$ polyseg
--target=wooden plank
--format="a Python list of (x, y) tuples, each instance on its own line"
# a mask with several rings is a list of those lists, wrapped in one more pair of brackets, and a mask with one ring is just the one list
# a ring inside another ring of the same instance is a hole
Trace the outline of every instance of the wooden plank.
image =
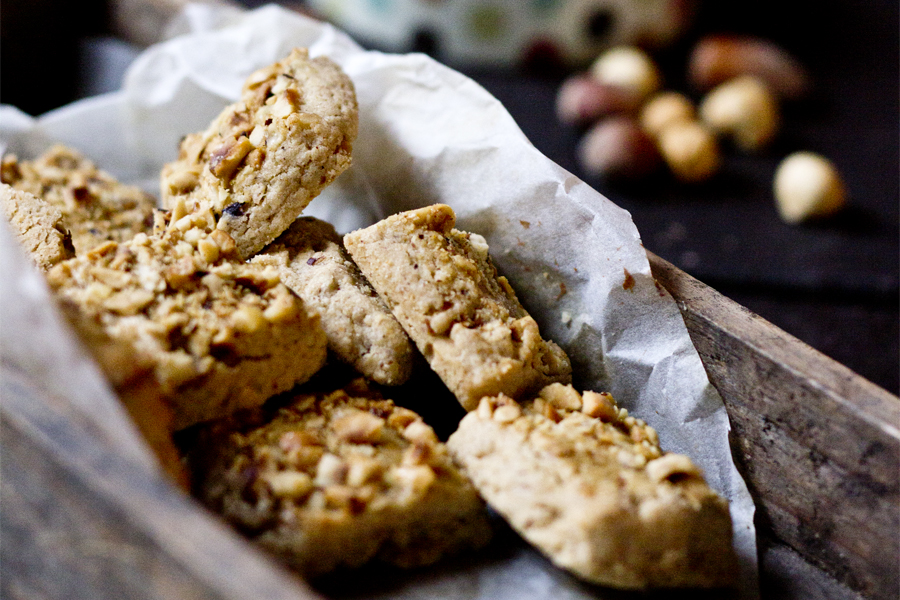
[(649, 252), (654, 277), (674, 296), (711, 380), (722, 395), (731, 420), (733, 452), (757, 504), (757, 525), (798, 551), (805, 558), (871, 598), (898, 598), (900, 591), (900, 400)]
[(92, 426), (63, 399), (55, 398), (3, 364), (0, 368), (0, 446), (2, 454), (0, 527), (4, 544), (0, 545), (0, 597), (14, 599), (55, 598), (71, 600), (188, 598), (226, 600), (265, 598), (275, 600), (302, 600), (320, 598), (306, 584), (272, 562), (152, 470), (119, 453), (102, 431)]

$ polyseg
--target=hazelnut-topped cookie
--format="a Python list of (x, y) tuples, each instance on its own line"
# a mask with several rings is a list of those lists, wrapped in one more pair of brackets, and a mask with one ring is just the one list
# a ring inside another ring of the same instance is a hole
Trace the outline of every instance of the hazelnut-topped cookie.
[(76, 254), (81, 254), (109, 241), (121, 242), (130, 239), (138, 233), (148, 231), (152, 224), (156, 199), (134, 186), (123, 184), (101, 169), (79, 152), (62, 145), (55, 145), (33, 161), (21, 161), (14, 155), (4, 156), (0, 173), (3, 182), (18, 190), (29, 193), (61, 213), (61, 225), (70, 232)]
[(499, 275), (490, 257), (486, 241), (479, 235), (455, 229), (455, 214), (449, 206), (438, 204), (393, 215), (375, 224), (345, 235), (344, 242), (350, 254), (368, 280), (385, 301), (429, 363), (466, 410), (473, 410), (483, 396), (503, 393), (513, 397), (535, 391), (552, 382), (568, 383), (571, 379), (571, 364), (566, 354), (557, 344), (541, 337), (537, 323), (524, 309), (506, 278)]
[(202, 500), (262, 546), (280, 556), (306, 577), (316, 576), (340, 567), (357, 567), (372, 559), (403, 567), (425, 566), (448, 554), (485, 545), (492, 534), (484, 504), (470, 482), (459, 471), (433, 431), (415, 412), (398, 406), (369, 388), (363, 378), (335, 391), (297, 394), (275, 412), (259, 409), (203, 428), (191, 455), (199, 462), (193, 463)]
[(294, 222), (289, 229), (252, 259), (253, 263), (275, 267), (283, 282), (309, 306), (319, 312), (331, 351), (362, 374), (380, 384), (397, 385), (404, 383), (411, 374), (415, 352), (411, 341), (384, 302), (377, 294), (344, 249), (340, 236), (330, 224), (312, 217), (301, 217)]
[(593, 583), (628, 589), (671, 587), (718, 587), (733, 584), (737, 565), (732, 545), (732, 525), (727, 502), (708, 487), (699, 468), (687, 456), (661, 451), (656, 430), (619, 407), (609, 394), (587, 391), (582, 393), (558, 383), (546, 387), (535, 397), (519, 402), (503, 395), (482, 398), (477, 409), (465, 416), (446, 446), (492, 508), (502, 514), (512, 527), (556, 564)]
[(63, 222), (62, 214), (58, 209), (29, 193), (15, 189), (6, 184), (0, 183), (0, 202), (13, 233), (36, 266), (44, 272), (61, 261), (72, 257), (74, 253), (71, 237)]
[(176, 198), (184, 198), (189, 210), (209, 209), (215, 217), (215, 226), (235, 239), (238, 256), (246, 260), (284, 232), (316, 195), (350, 165), (352, 145), (357, 133), (358, 109), (353, 83), (334, 62), (324, 57), (310, 58), (306, 49), (295, 49), (288, 57), (249, 76), (244, 85), (241, 100), (225, 108), (205, 132), (188, 135), (182, 142), (178, 159), (164, 167), (161, 179), (161, 193), (165, 207), (172, 207)]
[(325, 363), (326, 341), (317, 314), (310, 314), (300, 300), (282, 284), (274, 269), (245, 263), (236, 258), (233, 240), (222, 230), (207, 231), (212, 217), (201, 213), (181, 214), (184, 210), (158, 217), (153, 234), (139, 234), (126, 243), (111, 242), (55, 266), (48, 273), (48, 280), (59, 301), (83, 321), (94, 321), (111, 340), (128, 345), (147, 362), (149, 372), (174, 412), (173, 427), (177, 430), (199, 422), (228, 415), (234, 410), (258, 406), (272, 396), (307, 380)]

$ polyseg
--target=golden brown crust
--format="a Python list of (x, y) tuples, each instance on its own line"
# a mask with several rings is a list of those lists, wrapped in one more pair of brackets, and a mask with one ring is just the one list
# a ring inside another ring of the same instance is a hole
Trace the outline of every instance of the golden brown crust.
[(433, 563), (444, 555), (485, 545), (491, 535), (484, 506), (471, 484), (461, 475), (433, 431), (414, 413), (372, 392), (362, 378), (335, 392), (298, 395), (272, 416), (261, 412), (207, 428), (199, 441), (199, 493), (205, 502), (267, 549), (274, 552), (306, 576), (318, 575), (342, 566), (358, 566), (373, 559), (407, 568)]
[(302, 299), (306, 305), (318, 311), (328, 339), (329, 349), (341, 359), (375, 382), (386, 385), (400, 385), (410, 377), (415, 352), (412, 343), (383, 301), (375, 292), (342, 246), (340, 237), (331, 225), (311, 217), (300, 217), (291, 227), (253, 259), (254, 263), (275, 267), (284, 283)]
[(44, 272), (61, 261), (75, 256), (71, 236), (63, 223), (62, 213), (56, 208), (27, 192), (15, 189), (6, 184), (0, 184), (0, 202), (14, 234), (36, 266)]
[(137, 353), (152, 362), (152, 375), (173, 410), (176, 430), (244, 408), (260, 405), (268, 398), (310, 378), (323, 364), (326, 356), (325, 337), (317, 315), (309, 315), (299, 299), (281, 284), (276, 272), (235, 260), (233, 241), (222, 231), (205, 232), (208, 216), (193, 214), (170, 220), (160, 217), (156, 234), (141, 234), (122, 244), (111, 242), (52, 268), (47, 278), (61, 302), (69, 303), (87, 319), (94, 320), (109, 338), (133, 347)]
[(395, 215), (367, 228), (350, 233), (344, 239), (346, 247), (364, 274), (382, 297), (435, 371), (467, 410), (475, 408), (481, 396), (502, 393), (515, 397), (554, 382), (568, 382), (572, 373), (567, 355), (555, 343), (542, 339), (535, 321), (521, 305), (506, 279), (498, 274), (491, 261), (484, 238), (454, 229), (455, 215), (447, 205), (434, 205)]
[(476, 410), (469, 413), (448, 441), (448, 449), (490, 505), (505, 517), (512, 527), (556, 564), (591, 582), (628, 589), (663, 587), (718, 587), (733, 584), (737, 564), (731, 544), (732, 528), (728, 504), (707, 486), (699, 469), (684, 455), (663, 453), (654, 430), (617, 407), (611, 395), (588, 392), (580, 394), (571, 387), (554, 384), (544, 389), (537, 398), (520, 404), (505, 396), (483, 398)]
[(1, 172), (3, 182), (18, 190), (30, 193), (61, 213), (63, 227), (70, 232), (75, 252), (81, 254), (108, 241), (123, 242), (150, 228), (156, 199), (136, 187), (123, 184), (102, 170), (76, 150), (56, 144), (34, 161), (20, 161), (13, 155), (4, 156)]
[(284, 232), (312, 199), (350, 165), (352, 145), (358, 129), (358, 109), (353, 84), (336, 64), (324, 57), (310, 59), (305, 49), (295, 49), (288, 57), (251, 75), (246, 81), (240, 101), (225, 108), (205, 132), (188, 135), (182, 143), (178, 160), (165, 166), (162, 173), (161, 190), (164, 205), (172, 209), (180, 197), (190, 210), (209, 209), (215, 217), (215, 227), (229, 234), (235, 241), (239, 257), (247, 259)]

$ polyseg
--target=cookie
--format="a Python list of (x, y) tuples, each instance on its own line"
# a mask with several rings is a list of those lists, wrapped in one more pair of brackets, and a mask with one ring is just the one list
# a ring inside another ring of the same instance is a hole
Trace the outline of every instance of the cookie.
[(161, 192), (164, 205), (171, 208), (176, 198), (183, 197), (190, 209), (210, 209), (215, 217), (215, 227), (230, 235), (236, 242), (238, 255), (246, 260), (284, 232), (316, 195), (350, 165), (352, 146), (358, 127), (358, 108), (353, 84), (337, 64), (324, 57), (310, 59), (305, 49), (295, 49), (288, 57), (251, 75), (245, 83), (240, 101), (225, 108), (205, 132), (187, 136), (181, 144), (178, 160), (165, 166), (161, 178)]
[(412, 370), (414, 351), (412, 343), (383, 301), (374, 291), (343, 248), (340, 236), (330, 224), (312, 217), (301, 217), (283, 234), (252, 259), (253, 263), (275, 267), (284, 283), (300, 297), (306, 305), (319, 312), (330, 350), (339, 358), (373, 381), (385, 385), (400, 385), (408, 379)]
[(70, 232), (76, 254), (81, 254), (109, 241), (122, 242), (141, 232), (146, 232), (152, 224), (152, 216), (157, 200), (139, 188), (123, 184), (97, 166), (77, 151), (61, 145), (55, 145), (34, 161), (20, 161), (13, 155), (4, 156), (0, 169), (0, 180), (16, 189), (32, 194), (60, 212), (64, 228)]
[(75, 256), (71, 236), (64, 226), (61, 211), (27, 192), (15, 189), (6, 184), (0, 184), (0, 202), (12, 231), (36, 266), (44, 272), (59, 262)]
[(610, 395), (591, 392), (580, 394), (571, 387), (555, 384), (543, 389), (537, 398), (519, 403), (503, 395), (483, 398), (476, 409), (465, 416), (447, 443), (448, 449), (491, 507), (503, 515), (513, 528), (557, 565), (590, 582), (626, 589), (666, 587), (718, 587), (733, 584), (737, 562), (731, 545), (732, 526), (727, 502), (710, 490), (700, 471), (687, 456), (662, 452), (655, 430), (618, 407)]
[(505, 277), (499, 276), (489, 256), (486, 242), (482, 237), (454, 229), (455, 215), (447, 205), (434, 205), (395, 215), (371, 226), (345, 235), (344, 242), (354, 261), (392, 311), (429, 363), (466, 410), (473, 410), (483, 396), (504, 393), (514, 398), (554, 382), (570, 382), (571, 370), (569, 359), (559, 346), (541, 338), (537, 324), (521, 305)]
[(198, 494), (204, 502), (266, 549), (276, 554), (306, 577), (313, 577), (341, 567), (356, 567), (373, 560), (404, 567), (414, 567), (433, 563), (443, 556), (486, 544), (491, 534), (484, 505), (470, 482), (461, 475), (431, 428), (416, 414), (371, 391), (361, 378), (343, 389), (328, 393), (299, 394), (271, 417), (260, 412), (205, 429), (196, 445)]
[(152, 354), (144, 352), (124, 339), (110, 337), (100, 322), (73, 303), (63, 302), (60, 306), (62, 313), (102, 370), (145, 441), (156, 456), (164, 472), (185, 491), (189, 491), (189, 476), (182, 461), (182, 457), (173, 439), (174, 417), (172, 407), (161, 392), (159, 383), (153, 376), (154, 361)]
[(108, 338), (130, 346), (152, 363), (151, 374), (172, 411), (175, 430), (261, 404), (269, 398), (307, 380), (325, 363), (326, 341), (317, 315), (308, 313), (300, 300), (281, 283), (276, 271), (237, 260), (233, 241), (222, 230), (204, 231), (212, 215), (196, 213), (184, 216), (177, 213), (159, 216), (154, 235), (140, 234), (126, 243), (109, 242), (52, 268), (47, 277), (59, 300), (98, 324)]

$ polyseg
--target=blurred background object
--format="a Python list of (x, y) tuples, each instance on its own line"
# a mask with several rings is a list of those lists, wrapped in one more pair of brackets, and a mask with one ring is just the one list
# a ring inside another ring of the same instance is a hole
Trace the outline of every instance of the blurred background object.
[[(138, 46), (147, 46), (161, 40), (169, 23), (186, 4), (185, 0), (109, 0), (111, 30), (120, 38)], [(231, 0), (192, 0), (196, 3), (240, 6), (240, 4)]]
[[(331, 17), (366, 45), (380, 50), (423, 50), (463, 71), (499, 98), (537, 149), (632, 213), (646, 247), (763, 317), (894, 393), (900, 388), (900, 213), (900, 32), (897, 0), (818, 2), (807, 0), (739, 2), (632, 0), (544, 0), (479, 2), (456, 0), (311, 0), (281, 4)], [(724, 59), (736, 52), (765, 79), (775, 64), (782, 84), (779, 133), (759, 151), (745, 154), (728, 138), (720, 138), (720, 160), (715, 173), (699, 183), (681, 182), (664, 171), (632, 123), (619, 122), (605, 134), (622, 142), (618, 154), (583, 148), (587, 131), (604, 111), (623, 112), (639, 123), (638, 105), (607, 87), (599, 104), (583, 90), (597, 87), (588, 80), (579, 81), (566, 106), (564, 122), (557, 117), (557, 98), (570, 75), (587, 70), (591, 62), (614, 43), (643, 47), (658, 67), (662, 87), (699, 106), (709, 88), (730, 79), (736, 66)], [(83, 96), (117, 90), (126, 67), (144, 45), (164, 38), (167, 24), (184, 0), (3, 0), (0, 39), (0, 99), (35, 116)], [(811, 151), (827, 158), (841, 176), (847, 206), (830, 218), (791, 224), (780, 218), (772, 187), (778, 163), (795, 151)], [(401, 8), (408, 12), (389, 33), (381, 17)], [(646, 161), (632, 172), (621, 166), (626, 150)], [(468, 35), (486, 35), (480, 43), (450, 41), (469, 27)], [(226, 1), (250, 9), (265, 3), (258, 0)], [(607, 177), (604, 168), (626, 172), (629, 176)], [(652, 12), (653, 19), (655, 30), (640, 31)], [(593, 153), (594, 163), (580, 162), (579, 153)]]
[(309, 0), (310, 6), (364, 43), (395, 52), (426, 51), (444, 62), (457, 67), (511, 67), (527, 63), (538, 58), (551, 59), (568, 66), (582, 65), (594, 59), (598, 52), (612, 45), (637, 44), (652, 48), (660, 48), (672, 43), (687, 30), (693, 15), (693, 0), (495, 0), (488, 2), (471, 0)]

